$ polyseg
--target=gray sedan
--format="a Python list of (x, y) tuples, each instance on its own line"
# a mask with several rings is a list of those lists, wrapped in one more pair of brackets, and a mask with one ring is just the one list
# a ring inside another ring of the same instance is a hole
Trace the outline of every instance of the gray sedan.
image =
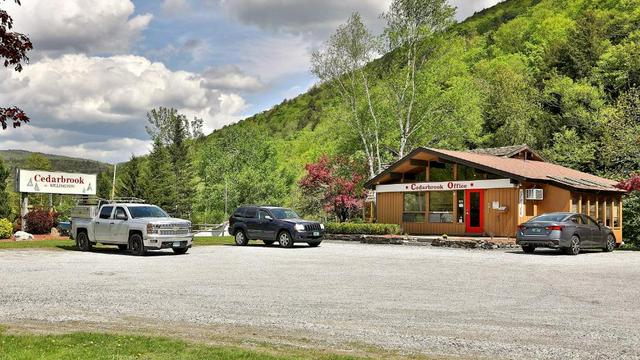
[(517, 236), (517, 242), (522, 248), (525, 253), (533, 253), (536, 248), (551, 248), (563, 250), (568, 255), (578, 255), (582, 249), (602, 249), (607, 252), (613, 251), (616, 246), (616, 239), (611, 229), (583, 214), (563, 213), (546, 214), (533, 218), (518, 227)]

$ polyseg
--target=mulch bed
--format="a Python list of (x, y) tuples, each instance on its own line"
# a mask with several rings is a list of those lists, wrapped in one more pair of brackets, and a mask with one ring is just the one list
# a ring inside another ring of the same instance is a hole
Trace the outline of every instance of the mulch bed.
[[(58, 240), (70, 240), (70, 238), (68, 237), (57, 236), (45, 235), (33, 235), (35, 239), (27, 241), (39, 241)], [(0, 242), (14, 242), (16, 241), (13, 237), (9, 239), (4, 239), (0, 240)]]

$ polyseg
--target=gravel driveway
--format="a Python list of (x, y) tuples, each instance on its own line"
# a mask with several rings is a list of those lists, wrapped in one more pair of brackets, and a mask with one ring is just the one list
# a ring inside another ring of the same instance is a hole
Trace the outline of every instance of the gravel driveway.
[(260, 246), (238, 247), (196, 247), (185, 256), (163, 255), (137, 257), (108, 252), (83, 253), (72, 251), (0, 251), (0, 324), (31, 322), (51, 324), (85, 322), (135, 325), (136, 321), (194, 326), (238, 326), (304, 334), (320, 342), (338, 344), (363, 343), (406, 352), (450, 356), (520, 359), (640, 359), (640, 253), (626, 252), (582, 254), (576, 257), (556, 255), (552, 252), (529, 255), (516, 251), (491, 251), (337, 243), (328, 242), (317, 248), (280, 249)]

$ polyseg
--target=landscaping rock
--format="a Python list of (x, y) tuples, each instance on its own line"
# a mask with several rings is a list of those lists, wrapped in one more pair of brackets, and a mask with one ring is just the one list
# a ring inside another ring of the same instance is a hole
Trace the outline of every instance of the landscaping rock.
[(19, 231), (14, 234), (15, 241), (22, 241), (33, 240), (34, 238), (35, 237), (31, 234), (23, 231)]
[(55, 227), (51, 229), (50, 235), (53, 237), (60, 237), (60, 233), (57, 228), (56, 229)]

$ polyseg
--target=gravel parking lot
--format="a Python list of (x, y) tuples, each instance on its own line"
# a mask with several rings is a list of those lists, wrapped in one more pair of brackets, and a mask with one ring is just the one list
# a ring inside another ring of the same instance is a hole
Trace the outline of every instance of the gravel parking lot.
[(303, 334), (314, 342), (342, 346), (351, 343), (371, 344), (404, 352), (446, 356), (522, 359), (640, 359), (640, 253), (626, 252), (604, 253), (594, 252), (572, 257), (549, 252), (527, 255), (515, 250), (492, 251), (336, 243), (324, 243), (321, 247), (285, 249), (257, 246), (241, 247), (227, 246), (194, 248), (185, 256), (163, 255), (137, 257), (108, 252), (43, 251), (23, 250), (0, 251), (0, 324), (40, 323), (45, 324), (91, 323), (121, 324), (134, 328), (137, 321), (198, 327), (219, 326), (262, 329), (273, 334), (282, 332)]

